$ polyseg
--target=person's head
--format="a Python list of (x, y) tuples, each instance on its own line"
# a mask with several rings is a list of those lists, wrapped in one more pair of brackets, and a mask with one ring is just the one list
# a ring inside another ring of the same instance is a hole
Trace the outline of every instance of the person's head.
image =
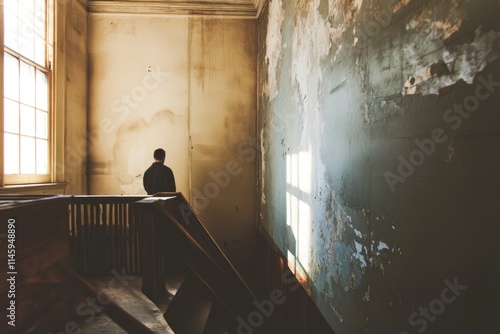
[(161, 162), (163, 163), (165, 159), (166, 154), (164, 150), (160, 148), (154, 151), (154, 157), (155, 161)]

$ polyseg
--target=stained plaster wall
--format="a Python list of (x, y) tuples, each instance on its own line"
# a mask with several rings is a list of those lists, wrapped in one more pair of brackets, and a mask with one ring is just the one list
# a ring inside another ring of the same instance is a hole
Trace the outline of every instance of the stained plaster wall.
[(178, 190), (186, 196), (215, 239), (233, 260), (243, 262), (250, 258), (254, 251), (256, 228), (256, 122), (256, 22), (247, 20), (157, 15), (89, 14), (89, 59), (90, 65), (89, 126), (90, 159), (89, 164), (90, 194), (145, 194), (142, 184), (142, 174), (151, 165), (154, 148), (163, 147), (167, 153), (165, 164), (173, 169)]
[(500, 49), (500, 3), (487, 0), (396, 0), (392, 1), (334, 0), (290, 1), (270, 0), (259, 19), (258, 28), (258, 130), (261, 145), (259, 182), (261, 224), (288, 257), (290, 264), (336, 333), (494, 333), (500, 329), (497, 313), (499, 268), (495, 243), (500, 230), (498, 199), (500, 194), (499, 157)]
[(54, 135), (56, 164), (55, 169), (56, 181), (62, 181), (66, 183), (65, 194), (88, 194), (87, 166), (88, 152), (87, 147), (88, 143), (87, 134), (87, 44), (87, 10), (77, 1), (56, 1), (57, 6), (56, 31), (57, 35), (56, 50), (56, 73), (55, 126)]

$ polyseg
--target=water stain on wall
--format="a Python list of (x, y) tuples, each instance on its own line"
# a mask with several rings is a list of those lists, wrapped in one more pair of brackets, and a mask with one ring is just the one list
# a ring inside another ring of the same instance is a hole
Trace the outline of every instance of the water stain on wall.
[[(156, 149), (159, 142), (165, 142), (165, 133), (171, 132), (176, 126), (175, 117), (173, 112), (169, 110), (162, 110), (155, 113), (149, 122), (140, 117), (134, 117), (127, 120), (117, 128), (116, 137), (113, 147), (113, 158), (110, 164), (111, 174), (116, 176), (118, 183), (123, 194), (135, 194), (143, 191), (142, 179), (142, 175), (145, 170), (152, 162), (152, 152)], [(176, 158), (169, 155), (169, 147), (163, 147), (167, 152), (166, 162), (167, 166), (171, 160)]]

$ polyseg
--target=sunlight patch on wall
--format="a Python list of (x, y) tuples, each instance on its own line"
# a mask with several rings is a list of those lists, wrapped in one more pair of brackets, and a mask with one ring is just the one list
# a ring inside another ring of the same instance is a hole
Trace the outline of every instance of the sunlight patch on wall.
[(141, 174), (146, 169), (145, 162), (151, 161), (150, 154), (146, 154), (145, 150), (141, 147), (132, 147), (128, 153), (128, 175), (137, 175)]
[(312, 163), (311, 159), (312, 155), (311, 147), (306, 151), (301, 151), (298, 153), (288, 154), (286, 157), (286, 167), (287, 189), (286, 193), (287, 219), (288, 232), (290, 233), (288, 240), (288, 260), (294, 268), (291, 269), (302, 277), (307, 277), (310, 269), (311, 253), (311, 232), (312, 224), (311, 219), (312, 215), (310, 202), (312, 170), (311, 169)]
[(304, 274), (308, 274), (310, 269), (311, 235), (311, 230), (312, 226), (311, 221), (311, 206), (303, 201), (299, 201), (299, 222), (298, 229), (299, 241), (297, 245), (299, 267), (304, 271)]

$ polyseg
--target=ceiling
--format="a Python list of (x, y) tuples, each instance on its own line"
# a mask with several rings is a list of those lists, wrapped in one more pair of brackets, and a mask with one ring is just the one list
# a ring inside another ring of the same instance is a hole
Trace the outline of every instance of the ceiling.
[(222, 16), (253, 18), (258, 17), (263, 6), (266, 0), (80, 0), (87, 7), (89, 12), (96, 13), (133, 13), (156, 14), (197, 15)]

